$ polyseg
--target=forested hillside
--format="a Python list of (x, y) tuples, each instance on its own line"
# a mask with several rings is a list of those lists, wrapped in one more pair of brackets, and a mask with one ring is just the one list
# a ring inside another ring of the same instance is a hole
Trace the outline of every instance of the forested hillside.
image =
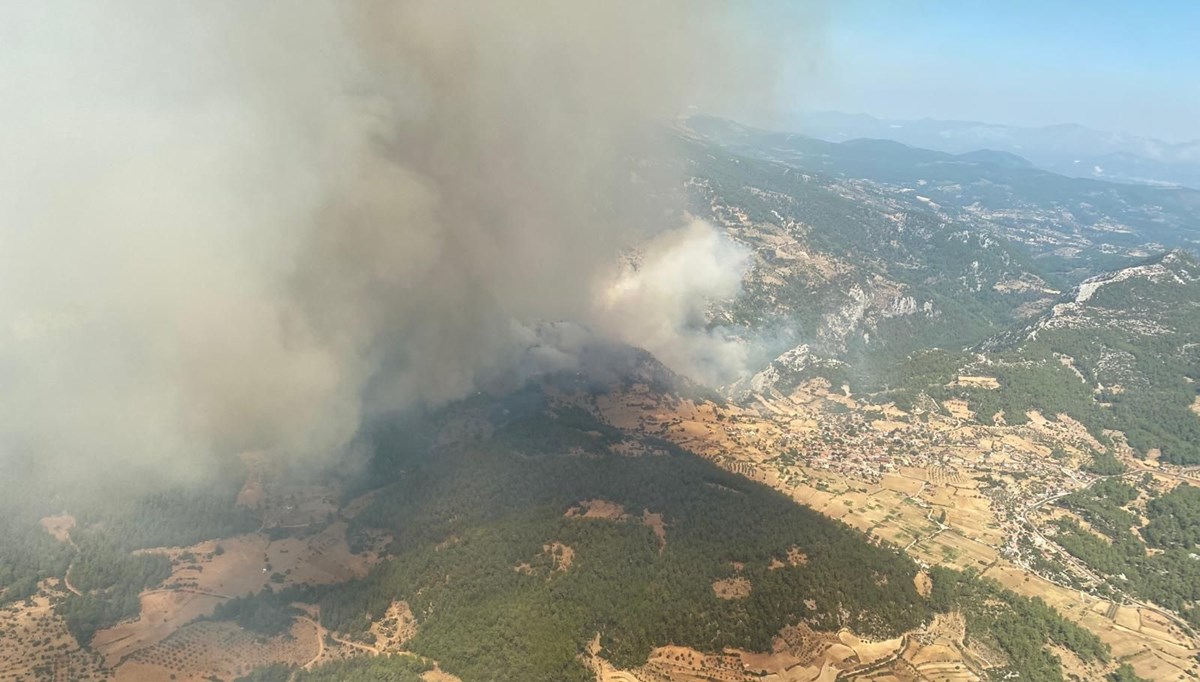
[(693, 211), (723, 226), (731, 238), (754, 249), (755, 264), (745, 281), (742, 296), (720, 308), (715, 322), (743, 329), (750, 340), (767, 335), (793, 344), (806, 343), (821, 355), (849, 362), (852, 367), (892, 363), (914, 351), (934, 346), (959, 347), (975, 344), (1018, 323), (1027, 308), (1047, 305), (1055, 291), (1025, 253), (965, 222), (954, 222), (925, 205), (861, 183), (826, 177), (782, 163), (734, 155), (727, 150), (682, 137), (676, 143), (689, 175), (689, 198)]
[[(916, 566), (893, 550), (869, 546), (858, 534), (758, 485), (742, 480), (683, 452), (631, 459), (609, 454), (606, 447), (621, 437), (603, 424), (572, 411), (532, 414), (503, 424), (493, 439), (458, 451), (441, 451), (408, 461), (400, 479), (376, 493), (373, 504), (356, 520), (359, 525), (391, 532), (395, 557), (363, 580), (319, 594), (323, 624), (337, 631), (362, 635), (368, 617), (379, 618), (394, 599), (406, 599), (422, 620), (412, 647), (467, 680), (504, 679), (541, 680), (589, 679), (575, 657), (598, 631), (607, 657), (623, 667), (641, 665), (653, 646), (673, 643), (713, 651), (730, 645), (766, 650), (778, 629), (802, 619), (823, 630), (846, 626), (870, 635), (893, 634), (920, 624), (931, 612), (912, 587)], [(571, 518), (568, 511), (590, 499), (620, 504), (627, 519)], [(722, 600), (714, 596), (712, 583), (740, 572), (754, 586), (747, 600)], [(543, 546), (556, 541), (573, 549), (572, 566), (555, 574), (542, 558)], [(796, 546), (808, 557), (804, 566), (769, 571), (770, 560), (784, 558)], [(645, 512), (663, 515), (665, 543), (642, 520)], [(380, 447), (386, 453), (398, 445), (385, 442)], [(528, 562), (529, 572), (514, 570)]]
[[(376, 431), (375, 457), (398, 474), (374, 493), (372, 504), (353, 520), (359, 533), (385, 529), (393, 538), (388, 559), (363, 580), (287, 594), (283, 599), (316, 600), (324, 627), (370, 644), (375, 636), (368, 628), (397, 600), (407, 601), (418, 621), (417, 634), (406, 646), (468, 682), (479, 680), (580, 681), (593, 678), (578, 657), (598, 633), (604, 658), (623, 668), (642, 665), (653, 647), (672, 644), (715, 652), (730, 647), (767, 651), (781, 628), (801, 622), (826, 632), (845, 627), (869, 637), (890, 637), (919, 626), (940, 610), (968, 608), (978, 636), (1010, 653), (1013, 671), (1061, 680), (1053, 654), (1029, 656), (1031, 643), (1054, 641), (1073, 649), (1083, 660), (1104, 659), (1108, 651), (1089, 633), (1061, 619), (1045, 606), (951, 571), (934, 580), (945, 587), (932, 598), (920, 596), (913, 585), (918, 566), (894, 547), (871, 545), (862, 534), (756, 484), (656, 440), (648, 443), (654, 453), (633, 458), (612, 453), (609, 447), (630, 438), (585, 412), (524, 390), (510, 401), (483, 406), (477, 400), (419, 425), (382, 424)], [(429, 439), (415, 432), (486, 414), (497, 429), (490, 438), (448, 447), (412, 447)], [(280, 600), (266, 592), (219, 616), (268, 615)], [(720, 599), (713, 585), (727, 579), (745, 580), (750, 589), (742, 598)]]
[[(1118, 589), (1128, 589), (1138, 596), (1179, 612), (1196, 627), (1200, 628), (1200, 564), (1195, 558), (1200, 542), (1194, 530), (1200, 522), (1200, 489), (1185, 483), (1161, 496), (1144, 482), (1135, 485), (1109, 478), (1087, 489), (1064, 497), (1057, 504), (1078, 514), (1087, 524), (1087, 528), (1070, 518), (1057, 520), (1055, 541), (1073, 555), (1104, 576)], [(1150, 498), (1146, 505), (1147, 524), (1143, 525), (1130, 503), (1139, 498), (1139, 490)]]
[(996, 377), (1000, 388), (941, 390), (965, 395), (985, 420), (1002, 411), (1006, 420), (1023, 421), (1026, 410), (1035, 409), (1051, 414), (1063, 412), (1084, 423), (1099, 437), (1106, 428), (1120, 431), (1141, 454), (1157, 449), (1164, 461), (1186, 465), (1200, 464), (1200, 417), (1195, 410), (1200, 369), (1200, 263), (1184, 252), (1175, 252), (1084, 283), (1050, 313), (1029, 327), (1004, 335), (984, 347), (985, 354), (940, 377), (944, 385), (955, 371), (984, 373)]
[[(1009, 423), (1022, 423), (1028, 410), (1069, 414), (1101, 439), (1105, 430), (1120, 431), (1138, 452), (1160, 451), (1165, 462), (1200, 464), (1200, 420), (1194, 410), (1200, 369), (1200, 266), (1188, 250), (1164, 251), (1163, 244), (1193, 245), (1199, 192), (1070, 179), (980, 155), (955, 156), (876, 141), (836, 144), (750, 129), (719, 120), (695, 118), (676, 135), (680, 157), (686, 159), (693, 210), (722, 226), (730, 237), (752, 248), (756, 259), (739, 298), (717, 306), (713, 321), (767, 347), (770, 388), (786, 393), (800, 381), (820, 374), (874, 401), (909, 407), (921, 396), (967, 399), (979, 420), (989, 424), (998, 415)], [(998, 381), (998, 389), (955, 385), (958, 375), (985, 375)]]
[[(8, 479), (0, 491), (1, 504), (12, 504), (11, 513), (0, 515), (0, 542), (6, 551), (0, 553), (0, 604), (34, 595), (39, 581), (48, 577), (66, 578), (78, 593), (70, 592), (58, 607), (74, 637), (85, 645), (96, 631), (138, 613), (140, 592), (161, 582), (170, 574), (170, 561), (162, 554), (134, 554), (135, 550), (153, 547), (187, 545), (205, 539), (235, 535), (259, 527), (257, 516), (233, 504), (240, 482), (230, 479), (197, 489), (177, 489), (127, 497), (69, 493), (38, 488), (22, 489), (18, 479)], [(59, 541), (41, 526), (39, 518), (62, 511), (68, 499), (74, 522), (67, 542)]]
[[(1035, 168), (1019, 156), (984, 150), (953, 154), (914, 147), (885, 139), (855, 139), (836, 144), (795, 133), (760, 130), (724, 120), (699, 116), (688, 119), (686, 127), (742, 156), (767, 160), (834, 177), (858, 178), (922, 195), (944, 209), (953, 220), (989, 219), (990, 225), (1018, 238), (1047, 228), (1063, 239), (1085, 235), (1089, 241), (1110, 243), (1126, 247), (1155, 242), (1175, 247), (1193, 245), (1200, 239), (1200, 228), (1193, 219), (1200, 207), (1200, 189), (1129, 184), (1065, 176)], [(1031, 240), (1028, 245), (1038, 255), (1046, 254), (1057, 244), (1044, 238), (1039, 245)], [(1038, 225), (1019, 226), (1021, 214), (1041, 218)]]

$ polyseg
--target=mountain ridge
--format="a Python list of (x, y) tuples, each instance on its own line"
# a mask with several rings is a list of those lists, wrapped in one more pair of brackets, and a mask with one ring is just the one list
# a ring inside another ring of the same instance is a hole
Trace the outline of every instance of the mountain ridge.
[(1200, 140), (1172, 142), (1131, 134), (1102, 131), (1071, 123), (1032, 127), (959, 120), (923, 119), (910, 120), (878, 118), (868, 115), (826, 111), (799, 114), (787, 120), (790, 125), (812, 136), (833, 141), (842, 141), (858, 137), (876, 137), (901, 141), (921, 147), (954, 153), (964, 153), (987, 147), (1024, 156), (1043, 168), (1067, 175), (1145, 184), (1167, 184), (1200, 187)]

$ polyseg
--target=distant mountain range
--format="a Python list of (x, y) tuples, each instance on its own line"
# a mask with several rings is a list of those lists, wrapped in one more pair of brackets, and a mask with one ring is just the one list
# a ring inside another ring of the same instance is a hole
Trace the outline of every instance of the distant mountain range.
[(1100, 131), (1074, 124), (1066, 124), (1041, 127), (1020, 127), (979, 122), (928, 119), (912, 120), (893, 120), (876, 118), (868, 115), (836, 112), (816, 112), (797, 115), (787, 126), (811, 137), (836, 142), (865, 138), (894, 140), (908, 145), (957, 154), (989, 150), (1019, 155), (1041, 168), (1065, 175), (1146, 184), (1161, 184), (1200, 187), (1200, 140), (1176, 143), (1128, 134)]
[(1175, 246), (1195, 250), (1200, 243), (1200, 191), (1188, 188), (1142, 185), (1087, 178), (1072, 177), (1038, 168), (1011, 152), (991, 150), (950, 153), (915, 147), (891, 140), (856, 138), (842, 142), (830, 142), (801, 134), (761, 130), (722, 119), (698, 116), (688, 119), (685, 126), (692, 133), (739, 156), (824, 175), (826, 181), (859, 179), (873, 183), (893, 201), (912, 209), (932, 210), (944, 219), (1003, 236), (1006, 241), (1020, 244), (1052, 270), (1049, 261), (1067, 253), (1096, 252), (1084, 259), (1070, 257), (1065, 269), (1085, 266), (1076, 275), (1089, 275), (1124, 264), (1108, 261), (1089, 272), (1095, 256), (1126, 251), (1128, 256), (1139, 259)]

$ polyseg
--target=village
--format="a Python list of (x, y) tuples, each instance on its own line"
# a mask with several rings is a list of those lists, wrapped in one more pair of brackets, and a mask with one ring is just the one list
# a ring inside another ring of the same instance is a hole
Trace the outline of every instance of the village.
[[(906, 552), (921, 564), (969, 569), (1025, 596), (1038, 597), (1099, 636), (1147, 679), (1187, 680), (1200, 647), (1200, 639), (1174, 614), (1124, 595), (1113, 596), (1100, 589), (1104, 581), (1054, 543), (1044, 512), (1057, 500), (1104, 478), (1084, 470), (1093, 452), (1108, 450), (1079, 423), (1062, 414), (1050, 418), (1032, 411), (1023, 425), (980, 424), (965, 401), (924, 399), (911, 411), (863, 402), (817, 378), (784, 395), (777, 392), (754, 394), (739, 404), (689, 400), (654, 393), (641, 386), (595, 398), (595, 409), (618, 427), (652, 433), (699, 454), (726, 469), (765, 484), (822, 513), (864, 531), (874, 541)], [(1200, 482), (1191, 472), (1135, 458), (1118, 434), (1109, 434), (1117, 457), (1127, 464), (1129, 473)], [(959, 381), (994, 385), (989, 377), (959, 377)]]

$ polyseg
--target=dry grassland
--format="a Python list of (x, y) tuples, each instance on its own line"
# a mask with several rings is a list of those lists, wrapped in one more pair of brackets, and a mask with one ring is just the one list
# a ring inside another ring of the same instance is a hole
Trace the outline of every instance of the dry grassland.
[(1188, 671), (1193, 667), (1197, 651), (1194, 640), (1160, 615), (1146, 609), (1130, 607), (1117, 607), (1114, 612), (1113, 603), (1080, 592), (1063, 588), (1004, 561), (999, 562), (983, 574), (1019, 594), (1043, 599), (1066, 617), (1095, 633), (1112, 648), (1112, 659), (1129, 662), (1141, 678), (1174, 682), (1194, 679)]
[(718, 599), (729, 600), (743, 599), (750, 596), (752, 588), (750, 580), (744, 577), (736, 577), (719, 580), (712, 583), (712, 587), (715, 595)]
[[(108, 679), (99, 657), (81, 648), (67, 629), (64, 620), (53, 611), (51, 600), (63, 596), (64, 592), (56, 579), (48, 579), (39, 584), (39, 592), (33, 598), (8, 604), (0, 608), (0, 680), (41, 679), (83, 682)], [(40, 675), (34, 675), (35, 671), (43, 671)]]
[(617, 521), (627, 521), (630, 517), (625, 511), (622, 505), (606, 500), (595, 499), (583, 501), (578, 505), (567, 510), (564, 516), (571, 518), (590, 518)]
[(212, 677), (228, 679), (248, 673), (252, 668), (277, 663), (302, 665), (316, 657), (320, 648), (317, 629), (310, 621), (297, 619), (288, 635), (266, 638), (254, 635), (229, 622), (198, 622), (182, 628), (158, 644), (138, 651), (116, 669), (116, 680), (156, 682), (174, 679), (202, 681)]
[[(813, 465), (808, 459), (783, 468), (773, 461), (789, 439), (811, 433), (822, 424), (824, 405), (832, 401), (857, 410), (857, 402), (815, 383), (788, 396), (757, 396), (751, 406), (714, 406), (657, 398), (645, 390), (615, 392), (595, 400), (601, 414), (618, 427), (647, 430), (711, 460), (729, 470), (775, 487), (799, 502), (907, 550), (921, 562), (982, 570), (1019, 594), (1041, 597), (1070, 619), (1101, 636), (1113, 648), (1115, 661), (1127, 659), (1145, 679), (1181, 680), (1194, 663), (1198, 642), (1163, 619), (1147, 624), (1152, 612), (1141, 609), (1118, 609), (1116, 620), (1086, 608), (1104, 602), (1055, 585), (1011, 563), (1000, 555), (1008, 537), (1005, 522), (977, 480), (983, 471), (1002, 481), (1009, 494), (1037, 498), (1043, 474), (1017, 478), (1004, 474), (1031, 466), (1045, 466), (1055, 448), (1068, 454), (1067, 463), (1077, 465), (1087, 460), (1087, 451), (1104, 449), (1080, 424), (1063, 415), (1030, 414), (1028, 424), (1014, 426), (973, 424), (968, 406), (949, 401), (941, 406), (947, 414), (930, 413), (920, 418), (883, 407), (884, 419), (869, 416), (862, 422), (872, 433), (916, 440), (934, 438), (942, 444), (937, 465), (899, 466), (871, 478)], [(999, 654), (963, 646), (959, 644), (912, 645), (902, 658), (913, 660), (923, 679), (976, 680)], [(786, 679), (820, 679), (837, 649), (833, 648), (823, 664), (788, 670)], [(917, 679), (899, 664), (864, 675), (863, 679)], [(962, 376), (957, 383), (979, 387), (998, 388), (995, 378)], [(1064, 659), (1075, 674), (1097, 673), (1074, 661)], [(784, 561), (776, 557), (768, 568), (780, 568)]]
[(953, 385), (965, 387), (992, 389), (997, 389), (1001, 386), (995, 377), (981, 376), (959, 375)]
[(45, 517), (40, 520), (42, 527), (49, 533), (61, 542), (67, 543), (71, 542), (70, 534), (70, 530), (75, 527), (76, 521), (74, 517), (65, 513)]
[[(284, 538), (273, 541), (263, 532), (204, 542), (188, 547), (151, 549), (142, 551), (166, 554), (172, 561), (172, 572), (161, 588), (142, 592), (140, 612), (136, 617), (96, 633), (91, 647), (103, 657), (106, 667), (116, 667), (126, 661), (138, 661), (138, 674), (151, 675), (147, 659), (139, 654), (164, 644), (175, 634), (192, 627), (187, 625), (199, 617), (210, 615), (220, 603), (228, 599), (268, 588), (278, 589), (292, 585), (337, 583), (363, 576), (378, 559), (375, 553), (351, 554), (346, 538), (347, 522), (337, 521), (310, 535)], [(297, 498), (298, 508), (313, 508)], [(326, 495), (322, 489), (309, 492), (319, 496)]]

